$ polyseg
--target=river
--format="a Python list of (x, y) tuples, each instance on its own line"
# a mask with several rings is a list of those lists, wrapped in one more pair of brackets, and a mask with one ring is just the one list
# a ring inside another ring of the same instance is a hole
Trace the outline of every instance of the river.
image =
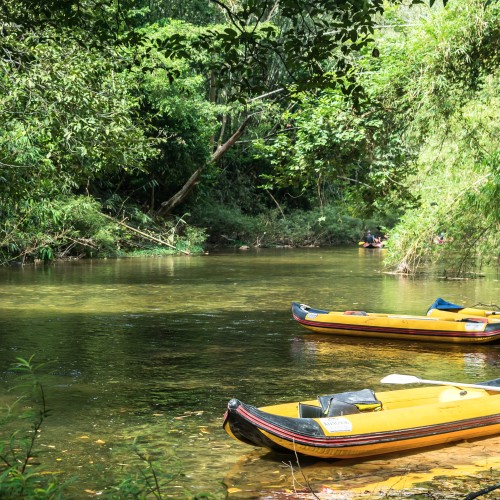
[(13, 395), (5, 390), (17, 381), (9, 367), (20, 357), (46, 364), (39, 369), (50, 411), (37, 442), (40, 462), (63, 481), (72, 476), (65, 498), (90, 498), (110, 489), (124, 474), (134, 476), (145, 463), (134, 451), (134, 445), (169, 474), (163, 488), (163, 498), (187, 498), (209, 492), (215, 498), (307, 498), (311, 489), (320, 498), (375, 498), (387, 491), (429, 488), (433, 477), (478, 475), (477, 488), (486, 471), (499, 471), (498, 437), (393, 456), (347, 462), (302, 461), (297, 465), (293, 456), (290, 462), (232, 440), (220, 427), (228, 399), (235, 397), (256, 406), (313, 398), (319, 394), (366, 388), (388, 390), (379, 380), (389, 373), (411, 374), (427, 379), (473, 382), (500, 377), (500, 345), (462, 346), (328, 336), (309, 332), (291, 319), (290, 301), (300, 301), (314, 307), (335, 310), (359, 309), (374, 312), (424, 314), (436, 297), (471, 306), (478, 303), (499, 304), (499, 279), (493, 270), (476, 280), (447, 280), (439, 277), (439, 272), (415, 278), (384, 273), (383, 250), (336, 248), (332, 249), (266, 249), (202, 255), (58, 262), (53, 265), (0, 269), (0, 405), (11, 404)]

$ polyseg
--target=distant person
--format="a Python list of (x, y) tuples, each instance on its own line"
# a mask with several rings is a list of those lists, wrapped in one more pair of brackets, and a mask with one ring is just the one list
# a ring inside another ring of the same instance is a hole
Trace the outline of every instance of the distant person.
[(444, 232), (440, 232), (440, 234), (436, 237), (435, 242), (437, 244), (443, 244), (445, 241), (445, 234)]
[(365, 234), (364, 242), (368, 244), (374, 244), (375, 242), (375, 238), (373, 234), (372, 234), (370, 230), (368, 230), (366, 236)]

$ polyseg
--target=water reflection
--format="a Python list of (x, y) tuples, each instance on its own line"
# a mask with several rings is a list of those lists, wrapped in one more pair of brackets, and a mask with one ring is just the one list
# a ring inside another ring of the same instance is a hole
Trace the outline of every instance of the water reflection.
[[(498, 303), (499, 282), (494, 274), (478, 281), (440, 281), (433, 279), (415, 279), (385, 274), (382, 264), (383, 252), (359, 252), (356, 248), (329, 250), (277, 250), (209, 255), (62, 263), (54, 266), (18, 269), (0, 269), (0, 387), (14, 381), (7, 369), (18, 356), (29, 358), (34, 352), (36, 362), (48, 362), (45, 378), (51, 413), (40, 439), (48, 460), (64, 477), (75, 474), (74, 492), (102, 488), (123, 472), (138, 466), (130, 449), (134, 439), (159, 458), (173, 464), (172, 455), (182, 463), (183, 473), (171, 485), (174, 491), (221, 492), (221, 482), (238, 491), (235, 498), (247, 489), (250, 496), (260, 491), (278, 495), (292, 486), (290, 470), (274, 457), (232, 441), (220, 428), (227, 401), (234, 397), (255, 405), (314, 398), (319, 394), (368, 387), (381, 391), (380, 379), (390, 373), (406, 373), (430, 379), (468, 381), (484, 380), (499, 377), (500, 345), (460, 346), (342, 337), (310, 333), (291, 319), (290, 306), (292, 299), (326, 309), (363, 309), (376, 312), (423, 314), (438, 295), (459, 304)], [(408, 462), (433, 471), (434, 456), (421, 452), (385, 462), (365, 461), (336, 465), (334, 475), (330, 464), (304, 463), (313, 485), (320, 489), (368, 487), (396, 475)], [(491, 460), (498, 455), (484, 443)], [(457, 447), (448, 447), (446, 453), (454, 456)], [(363, 484), (356, 483), (357, 476), (365, 478)]]

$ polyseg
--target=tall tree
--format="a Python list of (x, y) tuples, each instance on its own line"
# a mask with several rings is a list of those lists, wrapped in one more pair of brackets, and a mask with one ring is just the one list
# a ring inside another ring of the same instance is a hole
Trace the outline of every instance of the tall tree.
[[(246, 105), (260, 98), (272, 98), (291, 91), (310, 91), (314, 89), (338, 87), (345, 95), (349, 95), (356, 105), (363, 93), (363, 89), (356, 80), (354, 55), (365, 49), (373, 39), (377, 16), (383, 15), (385, 2), (381, 0), (243, 0), (239, 2), (226, 2), (219, 0), (209, 0), (219, 8), (226, 21), (226, 25), (210, 26), (196, 38), (176, 33), (169, 37), (155, 39), (155, 46), (170, 58), (181, 57), (190, 61), (207, 76), (207, 97), (214, 101), (239, 102)], [(245, 131), (252, 111), (246, 108), (231, 130), (224, 126), (224, 141), (215, 143), (210, 161), (216, 162), (232, 147)], [(161, 204), (160, 213), (168, 213), (185, 200), (199, 180), (207, 164), (197, 166), (178, 192)], [(211, 55), (202, 61), (198, 58), (201, 51)], [(412, 4), (422, 3), (416, 0)]]

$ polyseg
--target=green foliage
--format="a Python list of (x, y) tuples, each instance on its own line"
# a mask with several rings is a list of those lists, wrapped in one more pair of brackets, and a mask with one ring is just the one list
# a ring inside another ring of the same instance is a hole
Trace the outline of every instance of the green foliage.
[[(0, 498), (17, 498), (50, 499), (62, 498), (62, 488), (56, 477), (46, 471), (42, 465), (33, 464), (33, 459), (41, 454), (36, 448), (36, 443), (42, 425), (49, 414), (43, 387), (37, 374), (42, 365), (33, 365), (33, 356), (28, 360), (19, 357), (16, 364), (10, 369), (18, 373), (16, 391), (22, 390), (22, 396), (10, 407), (6, 408), (1, 416), (3, 430), (13, 429), (7, 439), (0, 440)], [(29, 431), (24, 428), (27, 421), (32, 421)]]
[(137, 2), (135, 3), (147, 5), (147, 10), (146, 19), (151, 23), (160, 22), (170, 19), (175, 19), (185, 21), (197, 25), (204, 26), (213, 22), (222, 21), (222, 16), (218, 8), (215, 3), (205, 0), (157, 0), (154, 2)]
[(337, 245), (357, 243), (364, 233), (367, 223), (375, 227), (382, 224), (387, 224), (387, 220), (373, 221), (366, 221), (349, 215), (341, 208), (330, 206), (308, 211), (294, 210), (286, 214), (277, 210), (270, 210), (255, 216), (243, 214), (240, 210), (221, 205), (212, 205), (204, 210), (203, 219), (206, 224), (206, 230), (209, 235), (208, 241), (213, 244), (236, 246), (245, 245), (265, 247), (288, 246), (296, 247)]
[[(292, 186), (300, 187), (303, 193), (309, 192), (309, 198), (314, 199), (317, 206), (333, 203), (343, 202), (349, 205), (353, 213), (368, 214), (375, 209), (384, 210), (406, 204), (411, 198), (401, 186), (401, 179), (412, 172), (412, 154), (400, 137), (401, 131), (381, 105), (373, 100), (357, 109), (344, 99), (340, 92), (325, 92), (318, 97), (301, 95), (293, 113), (288, 112), (283, 115), (284, 128), (273, 142), (261, 143), (262, 153), (274, 167), (272, 173), (262, 176), (268, 188)], [(384, 199), (384, 206), (376, 206)]]
[[(404, 52), (410, 55), (425, 49), (425, 56), (418, 59), (423, 62), (420, 68), (412, 67), (406, 79), (405, 99), (418, 96), (418, 101), (407, 110), (412, 117), (412, 124), (408, 131), (407, 140), (419, 145), (418, 174), (410, 180), (412, 193), (422, 201), (417, 208), (406, 212), (400, 224), (395, 229), (389, 245), (388, 264), (412, 272), (428, 261), (442, 260), (449, 273), (462, 274), (484, 263), (494, 263), (498, 256), (498, 232), (500, 228), (500, 214), (498, 202), (500, 129), (499, 100), (499, 75), (497, 65), (490, 64), (498, 55), (497, 47), (500, 39), (499, 20), (500, 9), (496, 3), (485, 10), (481, 2), (471, 0), (436, 13), (419, 27), (411, 29), (411, 36), (404, 36), (405, 44)], [(447, 239), (445, 247), (433, 244), (435, 237), (440, 231), (446, 231)]]
[[(109, 213), (128, 217), (130, 225), (167, 239), (174, 248), (201, 248), (204, 233), (173, 220), (161, 222), (153, 215), (195, 175), (182, 200), (195, 191), (188, 211), (196, 209), (198, 225), (232, 240), (261, 244), (288, 241), (295, 245), (349, 240), (318, 223), (334, 205), (342, 217), (381, 217), (407, 211), (390, 255), (391, 261), (428, 261), (436, 252), (428, 243), (432, 224), (453, 233), (453, 254), (467, 262), (473, 254), (487, 258), (495, 250), (498, 215), (494, 202), (497, 190), (497, 125), (499, 4), (471, 0), (450, 3), (446, 9), (434, 2), (409, 1), (419, 9), (402, 8), (399, 1), (285, 0), (204, 1), (114, 2), (81, 0), (37, 2), (5, 0), (0, 11), (0, 62), (4, 69), (0, 76), (0, 257), (3, 263), (12, 259), (49, 261), (55, 258), (86, 255), (111, 255), (126, 251), (155, 252), (150, 242), (100, 215), (103, 205)], [(221, 148), (243, 122), (245, 136)], [(300, 211), (294, 225), (291, 209), (314, 210), (311, 220)], [(485, 225), (477, 224), (469, 213), (484, 214)], [(447, 167), (458, 173), (450, 182)], [(220, 203), (229, 207), (224, 220)], [(262, 220), (270, 227), (263, 238)], [(468, 186), (461, 192), (459, 179)]]
[(17, 53), (20, 59), (4, 57), (3, 63), (8, 69), (0, 78), (0, 156), (2, 160), (0, 164), (0, 216), (3, 228), (0, 234), (0, 250), (2, 262), (13, 258), (49, 260), (70, 255), (109, 252), (115, 243), (115, 239), (99, 220), (98, 203), (87, 197), (71, 197), (75, 193), (91, 190), (93, 181), (117, 172), (140, 169), (144, 161), (153, 154), (143, 130), (136, 124), (134, 116), (138, 105), (137, 98), (133, 97), (134, 81), (124, 73), (116, 71), (113, 61), (93, 49), (85, 49), (71, 38), (70, 34), (47, 29), (42, 33), (13, 33), (0, 41), (5, 54)]
[[(270, 89), (262, 83), (268, 81), (269, 67), (276, 67), (281, 77), (280, 85), (292, 84), (303, 90), (339, 86), (345, 94), (358, 98), (362, 90), (355, 80), (351, 56), (363, 50), (372, 39), (377, 15), (383, 13), (385, 4), (384, 0), (340, 2), (336, 0), (289, 0), (278, 2), (271, 0), (245, 0), (238, 2), (226, 2), (214, 1), (228, 22), (223, 28), (213, 27), (198, 39), (195, 46), (199, 50), (211, 51), (215, 54), (207, 67), (224, 86), (237, 90), (233, 95), (234, 99), (245, 103), (252, 94), (264, 93)], [(163, 41), (162, 48), (169, 56), (186, 51), (186, 37), (179, 35)], [(419, 0), (410, 3), (421, 3)]]
[(171, 221), (167, 220), (161, 229), (156, 225), (150, 233), (156, 237), (160, 238), (172, 246), (163, 246), (149, 240), (136, 238), (132, 239), (130, 235), (123, 234), (121, 246), (124, 249), (116, 253), (120, 256), (133, 257), (156, 256), (171, 255), (185, 252), (190, 253), (199, 253), (203, 252), (207, 236), (205, 230), (185, 223), (179, 224), (179, 220), (176, 225)]
[(255, 217), (253, 217), (243, 214), (239, 208), (231, 208), (224, 205), (213, 204), (203, 206), (203, 215), (195, 214), (195, 218), (199, 218), (200, 222), (203, 221), (208, 237), (209, 243), (221, 243), (224, 245), (239, 245), (247, 242), (255, 238), (260, 233), (259, 220)]
[(46, 0), (42, 2), (30, 0), (3, 0), (0, 12), (0, 24), (7, 33), (20, 28), (25, 32), (32, 32), (43, 31), (47, 28), (54, 28), (58, 30), (71, 30), (74, 39), (87, 46), (109, 46), (113, 44), (129, 30), (133, 28), (144, 12), (135, 0), (120, 0), (120, 2), (111, 2), (107, 0)]
[(344, 214), (342, 210), (332, 206), (325, 206), (322, 210), (318, 209), (307, 211), (294, 211), (289, 217), (276, 221), (276, 233), (283, 239), (283, 243), (293, 246), (323, 246), (345, 244), (350, 244), (358, 241), (363, 232), (363, 222), (359, 219)]
[[(103, 215), (101, 205), (90, 196), (64, 197), (53, 200), (42, 199), (38, 201), (30, 200), (18, 206), (16, 212), (7, 214), (4, 227), (0, 233), (0, 257), (3, 264), (12, 260), (27, 262), (35, 260), (48, 261), (67, 258), (87, 256), (100, 257), (132, 254), (155, 255), (178, 252), (201, 252), (206, 236), (203, 230), (189, 226), (182, 217), (169, 220), (156, 220), (132, 206), (127, 206), (128, 225), (144, 233), (135, 232), (118, 223), (112, 218)], [(158, 246), (158, 238), (169, 246), (164, 247)], [(121, 216), (123, 216), (125, 207), (121, 204)], [(118, 202), (115, 197), (115, 210)]]
[(3, 62), (9, 66), (9, 72), (3, 74), (3, 84), (0, 88), (0, 151), (2, 159), (1, 188), (5, 195), (14, 199), (24, 198), (28, 195), (51, 196), (89, 187), (89, 183), (97, 177), (115, 172), (139, 168), (152, 153), (142, 129), (134, 122), (133, 115), (138, 106), (138, 99), (132, 95), (134, 81), (124, 73), (117, 72), (113, 63), (95, 50), (86, 50), (74, 42), (68, 34), (55, 34), (48, 31), (42, 36), (28, 36), (24, 39), (8, 38), (0, 42), (5, 51), (17, 50), (30, 64), (19, 64), (10, 60)]
[(62, 197), (54, 200), (41, 199), (36, 201), (31, 199), (20, 202), (16, 207), (6, 207), (5, 211), (6, 215), (3, 228), (0, 234), (0, 254), (2, 261), (6, 262), (12, 260), (28, 261), (38, 259), (45, 261), (83, 254), (93, 255), (105, 254), (113, 251), (116, 245), (117, 236), (109, 222), (100, 215), (100, 205), (90, 197)]
[[(154, 145), (157, 152), (156, 158), (148, 162), (147, 172), (135, 171), (123, 188), (134, 190), (134, 197), (144, 196), (144, 202), (148, 201), (152, 209), (158, 208), (155, 202), (167, 199), (179, 189), (196, 168), (209, 163), (212, 153), (212, 141), (217, 125), (217, 114), (224, 111), (205, 98), (205, 77), (191, 68), (186, 59), (202, 59), (204, 54), (198, 54), (191, 48), (186, 49), (186, 54), (171, 58), (158, 49), (165, 39), (180, 35), (196, 39), (204, 30), (187, 23), (172, 21), (164, 26), (153, 25), (142, 30), (142, 43), (135, 54), (139, 64), (133, 69), (134, 73), (142, 75), (140, 91), (144, 96), (142, 103), (142, 112), (150, 116), (154, 131)], [(151, 200), (151, 194), (154, 190), (155, 199)]]

